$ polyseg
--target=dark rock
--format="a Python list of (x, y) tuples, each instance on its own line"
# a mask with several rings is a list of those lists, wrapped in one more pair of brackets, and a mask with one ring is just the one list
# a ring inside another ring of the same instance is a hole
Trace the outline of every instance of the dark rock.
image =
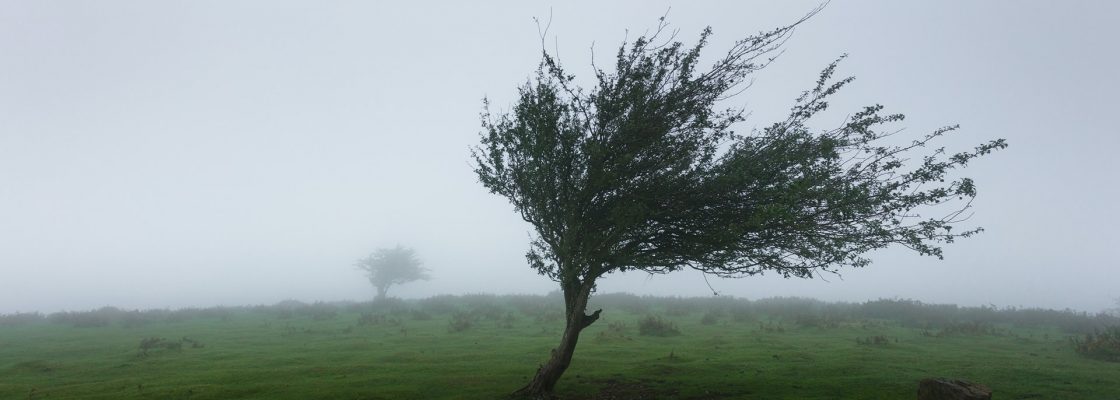
[(942, 378), (928, 378), (923, 380), (919, 383), (918, 400), (991, 400), (992, 390), (986, 386), (961, 380)]

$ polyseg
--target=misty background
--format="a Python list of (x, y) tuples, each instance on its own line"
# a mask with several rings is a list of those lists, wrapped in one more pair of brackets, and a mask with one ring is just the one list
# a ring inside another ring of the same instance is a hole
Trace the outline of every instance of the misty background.
[[(530, 229), (503, 198), (490, 194), (478, 183), (469, 160), (469, 147), (477, 143), (482, 97), (488, 97), (496, 110), (506, 110), (539, 62), (542, 43), (533, 16), (551, 22), (545, 44), (584, 85), (592, 82), (591, 59), (608, 68), (620, 43), (654, 27), (665, 12), (680, 41), (692, 44), (706, 25), (714, 27), (708, 58), (723, 53), (735, 39), (792, 22), (816, 6), (816, 2), (467, 2), (105, 1), (9, 1), (0, 3), (0, 312), (79, 310), (99, 307), (150, 308), (372, 299), (374, 291), (354, 262), (380, 247), (412, 246), (435, 279), (392, 288), (389, 295), (409, 298), (466, 293), (545, 294), (558, 286), (525, 266)], [(727, 103), (753, 112), (739, 130), (760, 128), (782, 118), (800, 92), (809, 89), (828, 62), (848, 53), (837, 74), (858, 77), (833, 100), (833, 113), (812, 123), (821, 129), (839, 126), (846, 113), (876, 102), (907, 115), (903, 135), (917, 136), (959, 122), (962, 130), (937, 143), (958, 152), (994, 138), (1007, 138), (1011, 147), (978, 160), (965, 171), (980, 188), (971, 222), (987, 232), (946, 247), (944, 261), (896, 249), (876, 252), (873, 265), (811, 280), (788, 280), (772, 275), (734, 280), (707, 278), (692, 270), (652, 277), (642, 273), (611, 275), (600, 281), (599, 292), (687, 296), (729, 295), (741, 297), (802, 296), (849, 302), (895, 296), (939, 303), (1064, 308), (1094, 312), (1114, 306), (1120, 291), (1115, 246), (1120, 243), (1116, 153), (1120, 140), (1113, 118), (1120, 103), (1115, 39), (1120, 37), (1120, 2), (953, 1), (929, 2), (837, 1), (798, 29), (777, 61), (756, 76), (753, 87)]]

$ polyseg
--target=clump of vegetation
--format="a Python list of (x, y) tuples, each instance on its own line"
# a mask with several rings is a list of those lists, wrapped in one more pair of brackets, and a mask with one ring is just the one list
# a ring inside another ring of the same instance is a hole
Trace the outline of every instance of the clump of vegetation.
[(764, 323), (760, 321), (758, 325), (760, 331), (768, 333), (784, 333), (786, 328), (780, 323), (772, 321), (768, 321)]
[(132, 311), (124, 314), (121, 318), (120, 323), (123, 327), (130, 328), (135, 328), (148, 325), (157, 321), (152, 314), (138, 311)]
[(115, 320), (119, 319), (124, 313), (123, 311), (114, 307), (103, 307), (97, 310), (82, 312), (62, 312), (53, 314), (49, 317), (52, 322), (64, 324), (68, 324), (74, 327), (84, 328), (103, 327), (110, 325)]
[(798, 315), (795, 320), (795, 324), (800, 327), (805, 328), (830, 329), (834, 329), (840, 327), (840, 322), (835, 318), (829, 316), (813, 315)]
[(1070, 338), (1077, 353), (1090, 358), (1113, 362), (1120, 362), (1120, 326), (1112, 326), (1102, 331), (1084, 335), (1084, 339)]
[(33, 313), (20, 313), (0, 315), (0, 326), (15, 326), (28, 324), (44, 320), (44, 316), (39, 313), (35, 312)]
[(667, 314), (674, 317), (681, 317), (690, 315), (699, 310), (700, 304), (697, 302), (682, 298), (670, 298), (665, 305), (665, 309)]
[(418, 309), (410, 310), (409, 314), (413, 320), (420, 321), (424, 321), (433, 319), (433, 316), (429, 313)]
[(643, 336), (656, 336), (663, 337), (680, 335), (681, 333), (675, 324), (656, 316), (649, 315), (638, 322), (639, 330), (639, 334)]
[(385, 313), (400, 316), (406, 314), (412, 310), (412, 308), (406, 301), (395, 298), (387, 298), (374, 301), (371, 303), (366, 303), (365, 308), (374, 312)]
[(1005, 332), (991, 324), (982, 322), (958, 322), (948, 324), (935, 333), (923, 329), (922, 335), (938, 337), (963, 335), (980, 336), (984, 335), (995, 336), (1003, 336)]
[(747, 323), (754, 322), (757, 318), (756, 314), (748, 307), (744, 305), (738, 305), (730, 309), (730, 313), (732, 320), (738, 323)]
[(448, 325), (448, 333), (459, 333), (471, 329), (474, 325), (474, 319), (472, 315), (468, 313), (460, 311), (453, 313)]
[(470, 313), (480, 319), (490, 321), (499, 321), (508, 313), (503, 307), (497, 304), (493, 296), (470, 295), (462, 297), (470, 312)]
[(458, 310), (457, 302), (457, 296), (447, 295), (439, 295), (419, 300), (418, 305), (420, 310), (427, 313), (435, 315), (443, 315), (450, 314)]
[(317, 302), (306, 308), (306, 314), (311, 317), (311, 319), (318, 321), (328, 320), (336, 318), (338, 314), (334, 306), (321, 302)]
[(702, 317), (700, 322), (704, 325), (713, 325), (717, 323), (723, 313), (718, 310), (707, 311)]
[(628, 327), (623, 321), (615, 321), (607, 324), (607, 328), (599, 333), (596, 337), (600, 341), (623, 340), (632, 340), (631, 336), (627, 335)]
[(514, 324), (517, 320), (517, 319), (512, 312), (507, 312), (504, 317), (501, 318), (498, 322), (498, 327), (505, 329), (510, 329), (514, 328)]
[(187, 337), (184, 337), (176, 341), (174, 341), (159, 337), (149, 337), (141, 340), (139, 345), (140, 355), (143, 356), (148, 356), (150, 350), (160, 349), (181, 351), (185, 344), (192, 348), (201, 348), (205, 346), (202, 343)]
[(864, 338), (862, 337), (857, 337), (856, 340), (857, 344), (862, 345), (885, 345), (890, 343), (890, 340), (886, 337), (882, 335), (877, 335)]
[(274, 313), (278, 319), (286, 320), (294, 317), (297, 311), (307, 306), (306, 304), (297, 300), (285, 300), (267, 308)]

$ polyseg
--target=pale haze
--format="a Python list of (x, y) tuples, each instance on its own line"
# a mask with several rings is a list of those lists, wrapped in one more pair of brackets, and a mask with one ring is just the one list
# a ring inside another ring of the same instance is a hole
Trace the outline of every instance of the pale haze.
[[(353, 263), (380, 247), (411, 246), (434, 278), (393, 288), (389, 295), (407, 298), (466, 293), (545, 294), (558, 286), (527, 267), (524, 257), (531, 230), (504, 198), (487, 193), (473, 172), (468, 149), (478, 142), (483, 97), (497, 110), (508, 109), (539, 63), (542, 43), (585, 85), (591, 83), (591, 61), (608, 68), (620, 42), (653, 28), (664, 14), (680, 40), (692, 44), (706, 25), (714, 30), (707, 57), (723, 53), (735, 39), (792, 22), (818, 5), (814, 2), (554, 2), (8, 1), (0, 3), (0, 313), (91, 309), (108, 305), (131, 309), (274, 303), (286, 299), (310, 301), (369, 301), (375, 292)], [(962, 129), (937, 144), (960, 152), (992, 139), (1007, 138), (1010, 147), (976, 161), (963, 174), (975, 179), (980, 192), (967, 225), (985, 227), (983, 234), (946, 246), (944, 261), (895, 248), (873, 253), (874, 264), (811, 280), (787, 280), (773, 275), (727, 280), (684, 271), (668, 275), (610, 275), (600, 281), (599, 292), (686, 296), (802, 296), (840, 302), (905, 297), (926, 302), (1100, 311), (1115, 306), (1120, 290), (1116, 248), (1120, 243), (1118, 129), (1120, 2), (836, 1), (796, 30), (781, 56), (746, 91), (727, 102), (753, 111), (741, 129), (760, 128), (780, 118), (830, 61), (848, 53), (837, 73), (858, 78), (835, 98), (833, 112), (812, 121), (820, 129), (839, 126), (846, 113), (877, 102), (909, 118), (894, 127), (913, 138), (945, 125), (960, 124)]]

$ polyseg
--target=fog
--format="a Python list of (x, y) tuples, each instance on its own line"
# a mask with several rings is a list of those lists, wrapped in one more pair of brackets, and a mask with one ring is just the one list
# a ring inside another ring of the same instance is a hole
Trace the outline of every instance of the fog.
[[(715, 30), (707, 55), (721, 54), (736, 39), (793, 21), (817, 5), (813, 2), (492, 2), (160, 2), (138, 1), (78, 2), (7, 1), (0, 4), (0, 313), (91, 309), (102, 306), (150, 308), (273, 303), (287, 298), (306, 301), (369, 300), (375, 292), (353, 262), (378, 248), (400, 244), (414, 248), (434, 279), (392, 288), (390, 295), (408, 298), (467, 293), (547, 293), (558, 286), (525, 266), (530, 230), (505, 199), (486, 192), (472, 171), (468, 148), (477, 143), (482, 98), (486, 95), (497, 109), (507, 109), (539, 61), (542, 42), (533, 16), (551, 22), (544, 44), (586, 85), (592, 56), (605, 66), (623, 39), (655, 27), (665, 13), (681, 41), (693, 42), (705, 25)], [(874, 264), (809, 281), (768, 276), (719, 280), (690, 270), (656, 277), (640, 273), (607, 276), (598, 291), (681, 296), (800, 296), (847, 301), (897, 297), (937, 303), (1063, 308), (1094, 312), (1113, 306), (1120, 290), (1114, 247), (1120, 243), (1116, 153), (1120, 140), (1113, 117), (1120, 104), (1116, 44), (1120, 6), (1114, 2), (862, 2), (835, 2), (796, 31), (780, 58), (729, 104), (752, 110), (743, 130), (777, 121), (831, 60), (848, 53), (838, 72), (858, 79), (835, 98), (834, 110), (846, 111), (877, 102), (907, 115), (903, 135), (921, 135), (944, 125), (961, 124), (961, 131), (939, 142), (953, 152), (1004, 137), (1011, 147), (976, 161), (966, 172), (980, 187), (971, 223), (987, 231), (946, 247), (944, 261), (895, 248), (873, 253)], [(814, 120), (819, 129), (841, 124), (843, 112)]]

